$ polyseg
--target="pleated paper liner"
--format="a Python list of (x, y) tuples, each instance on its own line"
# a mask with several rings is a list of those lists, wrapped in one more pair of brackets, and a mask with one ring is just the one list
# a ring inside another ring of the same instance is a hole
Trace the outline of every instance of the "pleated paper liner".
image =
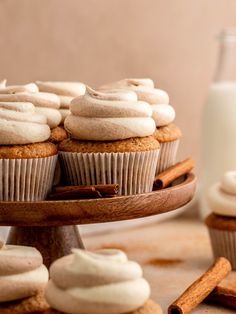
[(234, 271), (236, 268), (236, 231), (229, 231), (219, 230), (211, 228), (208, 227), (208, 229), (211, 241), (213, 253), (215, 258), (222, 256), (226, 257), (230, 262)]
[(176, 157), (179, 145), (180, 140), (179, 139), (174, 141), (164, 143), (160, 143), (160, 149), (159, 158), (157, 164), (156, 175), (162, 172), (168, 168), (176, 163)]
[(151, 150), (153, 151), (118, 153), (81, 153), (59, 152), (59, 156), (64, 177), (69, 185), (84, 185), (107, 184), (119, 184), (120, 188), (119, 195), (129, 195), (148, 192), (152, 191), (159, 151), (160, 150)]
[(44, 200), (47, 196), (51, 189), (54, 175), (55, 168), (58, 155), (43, 158), (21, 159), (0, 159), (0, 201), (33, 201)]

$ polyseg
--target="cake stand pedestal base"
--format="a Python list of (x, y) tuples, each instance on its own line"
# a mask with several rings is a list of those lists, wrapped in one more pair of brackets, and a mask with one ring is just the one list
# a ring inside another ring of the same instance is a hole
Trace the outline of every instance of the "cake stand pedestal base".
[(7, 242), (9, 244), (19, 245), (23, 245), (35, 247), (40, 251), (43, 257), (44, 263), (48, 268), (53, 261), (61, 257), (71, 253), (71, 248), (84, 248), (84, 246), (77, 226), (56, 226), (52, 227), (46, 226), (48, 227), (12, 227), (9, 234)]

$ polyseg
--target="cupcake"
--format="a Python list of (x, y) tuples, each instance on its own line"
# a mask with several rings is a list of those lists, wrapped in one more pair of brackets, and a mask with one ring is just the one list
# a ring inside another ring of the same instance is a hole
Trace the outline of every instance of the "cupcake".
[(231, 263), (233, 269), (236, 269), (236, 171), (229, 171), (224, 174), (222, 178), (221, 182), (214, 184), (209, 190), (207, 196), (208, 205), (210, 209), (213, 213), (208, 216), (205, 221), (206, 225), (207, 225), (211, 241), (213, 252), (215, 257), (223, 256), (227, 258)]
[(45, 142), (50, 136), (50, 129), (47, 124), (46, 117), (36, 112), (33, 103), (23, 102), (11, 102), (9, 96), (16, 96), (14, 95), (4, 95), (2, 96), (7, 96), (4, 102), (0, 100), (0, 187), (0, 201), (33, 201), (45, 199), (51, 189), (57, 157), (57, 149), (55, 145), (51, 143)]
[(79, 82), (60, 82), (44, 81), (46, 82), (40, 81), (36, 81), (36, 83), (38, 87), (41, 92), (48, 92), (52, 93), (57, 94), (60, 99), (60, 107), (59, 111), (60, 111), (62, 117), (61, 124), (63, 124), (65, 119), (70, 113), (69, 107), (71, 102), (73, 98), (83, 95), (85, 92), (86, 88), (84, 84)]
[(60, 104), (60, 100), (58, 96), (52, 93), (47, 93), (39, 92), (37, 85), (33, 83), (23, 85), (9, 86), (0, 89), (0, 102), (28, 102), (32, 103), (35, 107), (35, 111), (47, 117), (47, 123), (51, 129), (57, 127), (60, 123), (62, 118), (59, 110)]
[(152, 109), (152, 116), (155, 121), (156, 125), (156, 131), (153, 136), (159, 141), (160, 145), (160, 151), (159, 158), (157, 166), (156, 174), (160, 173), (169, 167), (175, 164), (179, 144), (179, 140), (182, 135), (180, 130), (177, 126), (172, 123), (175, 118), (175, 111), (173, 107), (169, 103), (169, 98), (168, 94), (164, 91), (160, 89), (154, 88), (154, 82), (150, 79), (124, 79), (117, 82), (114, 82), (103, 86), (99, 88), (105, 91), (111, 89), (126, 89), (134, 91), (137, 95), (139, 100), (147, 102), (151, 105)]
[(32, 247), (9, 245), (5, 245), (0, 250), (0, 314), (13, 314), (17, 313), (21, 314), (40, 313), (46, 311), (49, 307), (44, 297), (44, 291), (49, 278), (47, 268), (43, 264), (42, 256), (39, 251)]
[(97, 92), (87, 87), (85, 95), (75, 98), (71, 103), (70, 109), (72, 113), (65, 119), (65, 128), (70, 133), (71, 139), (65, 140), (59, 144), (59, 154), (63, 172), (68, 185), (77, 185), (112, 184), (119, 184), (120, 188), (120, 194), (127, 195), (150, 192), (152, 189), (159, 149), (159, 143), (151, 136), (155, 130), (155, 121), (151, 118), (152, 112), (151, 107), (147, 102), (138, 101), (135, 93), (131, 91), (108, 93)]
[(111, 250), (101, 250), (94, 253), (78, 249), (74, 249), (72, 254), (59, 259), (52, 264), (50, 268), (50, 280), (47, 286), (45, 295), (47, 301), (52, 308), (58, 311), (54, 313), (93, 314), (120, 314), (124, 313), (143, 314), (149, 313), (158, 314), (162, 313), (160, 306), (149, 299), (150, 295), (150, 287), (148, 283), (142, 276), (142, 270), (139, 264), (128, 260), (126, 255), (122, 251), (110, 249)]

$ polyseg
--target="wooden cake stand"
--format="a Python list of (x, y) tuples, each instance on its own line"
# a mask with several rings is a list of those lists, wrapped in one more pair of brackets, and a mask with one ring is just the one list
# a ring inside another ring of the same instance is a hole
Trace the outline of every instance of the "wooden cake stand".
[(89, 199), (58, 201), (22, 202), (0, 202), (0, 226), (12, 226), (9, 235), (7, 243), (11, 244), (33, 246), (37, 248), (43, 255), (45, 265), (49, 266), (54, 260), (71, 252), (71, 248), (84, 248), (78, 229), (76, 225), (108, 222), (125, 220), (138, 218), (165, 213), (176, 209), (188, 203), (193, 197), (196, 187), (196, 179), (194, 175), (190, 173), (179, 182), (176, 181), (171, 187), (161, 190), (148, 193), (129, 196), (120, 196), (112, 198)]

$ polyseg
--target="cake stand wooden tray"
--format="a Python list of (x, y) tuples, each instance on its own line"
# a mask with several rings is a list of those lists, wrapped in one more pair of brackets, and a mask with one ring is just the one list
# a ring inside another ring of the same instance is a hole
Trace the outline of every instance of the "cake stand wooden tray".
[(72, 247), (77, 247), (82, 248), (84, 247), (76, 225), (109, 222), (140, 218), (148, 216), (162, 214), (177, 209), (188, 203), (193, 197), (196, 187), (196, 177), (191, 173), (176, 182), (171, 186), (165, 189), (148, 193), (129, 196), (120, 196), (112, 198), (90, 199), (59, 201), (19, 202), (0, 202), (0, 226), (12, 226), (9, 235), (7, 243), (11, 244), (35, 246), (43, 254), (44, 262), (48, 267), (55, 259), (70, 253)]

